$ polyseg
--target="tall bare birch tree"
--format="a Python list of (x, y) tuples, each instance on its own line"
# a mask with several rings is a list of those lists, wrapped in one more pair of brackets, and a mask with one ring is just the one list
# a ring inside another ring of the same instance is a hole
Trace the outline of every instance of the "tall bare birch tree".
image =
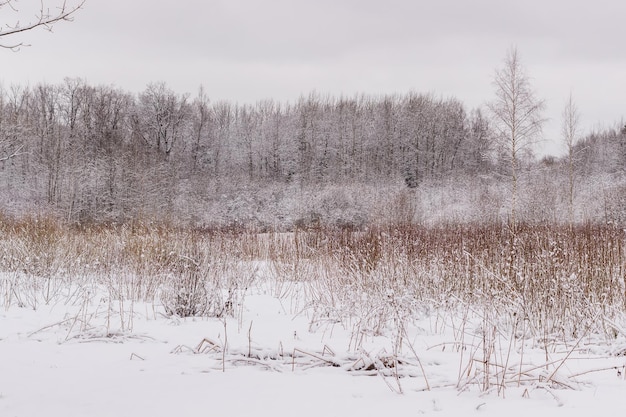
[(488, 105), (493, 116), (496, 133), (504, 148), (509, 159), (511, 180), (511, 204), (509, 224), (514, 233), (516, 229), (518, 195), (519, 163), (521, 153), (538, 139), (541, 133), (543, 121), (542, 115), (545, 105), (543, 100), (537, 99), (530, 83), (530, 79), (521, 63), (516, 47), (511, 47), (508, 51), (501, 68), (497, 69), (493, 81), (495, 92), (495, 100)]
[(574, 156), (575, 146), (578, 134), (578, 130), (580, 115), (571, 93), (570, 94), (563, 110), (562, 117), (562, 137), (567, 150), (568, 187), (568, 220), (571, 229), (574, 219), (573, 209), (574, 207), (574, 174)]

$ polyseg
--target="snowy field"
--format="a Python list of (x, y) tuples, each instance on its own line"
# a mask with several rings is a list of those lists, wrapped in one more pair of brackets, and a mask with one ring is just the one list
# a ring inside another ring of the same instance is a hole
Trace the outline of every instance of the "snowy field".
[[(6, 305), (0, 313), (0, 416), (180, 416), (203, 415), (228, 416), (380, 416), (451, 415), (521, 416), (536, 415), (567, 416), (620, 413), (625, 390), (626, 344), (623, 333), (610, 340), (589, 332), (570, 342), (542, 343), (537, 339), (502, 333), (496, 326), (485, 328), (485, 324), (498, 322), (499, 318), (486, 319), (480, 311), (470, 308), (447, 311), (424, 309), (420, 316), (388, 321), (378, 332), (360, 331), (358, 315), (340, 320), (315, 312), (310, 303), (316, 293), (305, 283), (272, 282), (260, 269), (254, 283), (240, 292), (230, 318), (180, 318), (166, 314), (161, 302), (124, 302), (114, 299), (112, 289), (89, 283), (59, 289), (52, 298), (16, 302), (5, 292)], [(16, 280), (16, 276), (3, 276), (4, 283)], [(32, 291), (32, 297), (41, 297), (42, 291)]]

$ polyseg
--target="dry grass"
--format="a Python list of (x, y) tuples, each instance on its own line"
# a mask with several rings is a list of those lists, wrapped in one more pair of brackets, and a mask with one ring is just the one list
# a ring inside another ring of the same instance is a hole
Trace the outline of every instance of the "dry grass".
[[(453, 323), (454, 343), (460, 353), (459, 388), (477, 384), (484, 392), (541, 377), (524, 368), (524, 345), (545, 348), (547, 365), (554, 346), (575, 346), (588, 334), (599, 334), (610, 340), (621, 334), (626, 310), (626, 255), (623, 248), (624, 230), (615, 227), (588, 224), (575, 227), (544, 225), (519, 225), (515, 235), (501, 225), (452, 224), (429, 228), (412, 225), (401, 225), (358, 229), (317, 227), (285, 233), (252, 231), (241, 229), (183, 229), (162, 225), (138, 224), (116, 226), (94, 225), (73, 228), (47, 218), (31, 218), (18, 221), (4, 218), (0, 220), (0, 305), (36, 308), (42, 304), (62, 302), (85, 306), (99, 289), (108, 295), (107, 333), (110, 327), (132, 332), (133, 302), (153, 302), (164, 314), (179, 316), (239, 317), (247, 292), (256, 285), (267, 285), (276, 296), (290, 300), (292, 313), (307, 312), (312, 330), (340, 324), (353, 332), (348, 351), (359, 351), (367, 338), (391, 334), (396, 360), (404, 350), (419, 360), (406, 331), (418, 318), (435, 314), (442, 323)], [(85, 311), (79, 321), (84, 331), (89, 319)], [(548, 373), (549, 381), (556, 382), (556, 376)]]
[[(99, 282), (114, 283), (120, 298), (138, 301), (153, 300), (167, 284), (180, 284), (190, 291), (198, 290), (209, 281), (217, 288), (233, 287), (242, 283), (226, 282), (231, 277), (244, 273), (243, 265), (261, 261), (270, 265), (277, 285), (294, 282), (307, 282), (318, 293), (317, 302), (328, 308), (343, 308), (343, 304), (358, 304), (353, 295), (386, 304), (409, 303), (412, 309), (459, 305), (480, 306), (486, 304), (514, 311), (534, 328), (576, 337), (586, 325), (590, 309), (598, 309), (607, 316), (626, 309), (626, 258), (623, 247), (624, 231), (614, 227), (591, 225), (575, 227), (521, 225), (514, 237), (505, 226), (451, 225), (429, 228), (410, 225), (359, 230), (344, 228), (315, 228), (287, 233), (258, 233), (254, 231), (180, 229), (161, 225), (87, 226), (78, 228), (65, 226), (48, 218), (31, 218), (18, 221), (0, 220), (0, 271), (7, 277), (28, 278), (45, 299), (52, 297), (59, 286), (82, 282), (85, 277), (97, 277)], [(371, 330), (380, 327), (383, 323), (372, 323)], [(207, 312), (198, 310), (189, 313), (202, 314)]]

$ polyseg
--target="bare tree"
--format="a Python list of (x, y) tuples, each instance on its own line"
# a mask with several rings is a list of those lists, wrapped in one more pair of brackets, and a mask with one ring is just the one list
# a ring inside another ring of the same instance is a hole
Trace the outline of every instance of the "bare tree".
[(258, 128), (258, 115), (254, 108), (244, 105), (240, 110), (237, 115), (238, 120), (237, 121), (240, 128), (240, 138), (242, 146), (245, 150), (246, 160), (246, 169), (248, 173), (249, 180), (252, 181), (254, 177), (254, 170), (255, 166), (254, 155), (254, 150), (256, 143), (258, 140), (257, 136)]
[(6, 161), (23, 153), (24, 144), (22, 139), (25, 134), (26, 128), (22, 120), (25, 112), (23, 108), (27, 95), (23, 89), (13, 85), (8, 93), (0, 86), (0, 162)]
[(42, 28), (51, 31), (54, 24), (63, 21), (72, 21), (75, 13), (82, 8), (87, 0), (82, 0), (76, 3), (70, 3), (66, 0), (51, 10), (44, 0), (41, 0), (39, 10), (30, 19), (23, 20), (19, 16), (24, 13), (18, 8), (16, 0), (0, 0), (0, 10), (4, 9), (8, 9), (17, 15), (15, 23), (4, 23), (0, 28), (0, 47), (13, 50), (17, 50), (23, 46), (28, 46), (22, 41), (11, 41), (11, 39), (24, 32), (38, 28)]
[(488, 105), (493, 116), (496, 133), (502, 144), (510, 161), (510, 170), (512, 190), (512, 196), (510, 216), (510, 225), (515, 233), (518, 192), (519, 160), (522, 151), (527, 150), (529, 146), (535, 142), (541, 133), (543, 121), (542, 112), (545, 106), (543, 100), (537, 99), (530, 84), (530, 80), (519, 58), (516, 47), (511, 47), (508, 51), (501, 68), (496, 70), (493, 82), (496, 99)]
[(574, 191), (574, 155), (578, 132), (578, 128), (580, 115), (571, 93), (565, 105), (562, 115), (562, 131), (563, 139), (567, 149), (568, 179), (568, 218), (570, 226), (571, 227), (573, 223)]
[(168, 159), (177, 141), (188, 133), (186, 127), (190, 112), (187, 95), (180, 96), (168, 88), (164, 82), (149, 84), (145, 91), (139, 95), (139, 103), (138, 112), (135, 116), (138, 128), (137, 133), (142, 137), (146, 144), (160, 152)]
[(201, 150), (205, 147), (206, 149), (206, 136), (211, 123), (210, 101), (202, 85), (199, 89), (198, 95), (191, 105), (191, 115), (193, 135), (193, 143), (191, 147), (191, 155), (193, 160), (192, 167), (192, 171), (195, 171), (198, 167), (198, 161), (201, 155)]

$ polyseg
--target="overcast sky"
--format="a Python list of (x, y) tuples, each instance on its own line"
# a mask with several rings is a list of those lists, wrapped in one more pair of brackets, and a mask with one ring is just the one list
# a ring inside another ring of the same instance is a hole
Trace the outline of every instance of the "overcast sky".
[[(617, 124), (626, 112), (626, 2), (619, 0), (427, 0), (118, 0), (88, 0), (73, 22), (56, 25), (53, 34), (40, 30), (15, 39), (33, 44), (15, 53), (0, 49), (0, 81), (4, 86), (60, 82), (66, 77), (82, 77), (90, 84), (110, 84), (134, 92), (142, 91), (149, 82), (164, 81), (177, 92), (195, 94), (201, 84), (212, 99), (243, 103), (268, 98), (290, 102), (311, 91), (334, 95), (405, 93), (411, 90), (460, 99), (470, 108), (482, 106), (493, 97), (492, 77), (511, 45), (515, 45), (538, 96), (546, 100), (546, 143), (540, 152), (559, 153), (561, 111), (570, 90), (580, 110), (584, 132)], [(16, 16), (4, 8), (0, 14), (3, 23), (12, 23)], [(39, 4), (39, 0), (21, 0), (18, 5), (29, 3)], [(52, 7), (61, 0), (43, 0)]]

